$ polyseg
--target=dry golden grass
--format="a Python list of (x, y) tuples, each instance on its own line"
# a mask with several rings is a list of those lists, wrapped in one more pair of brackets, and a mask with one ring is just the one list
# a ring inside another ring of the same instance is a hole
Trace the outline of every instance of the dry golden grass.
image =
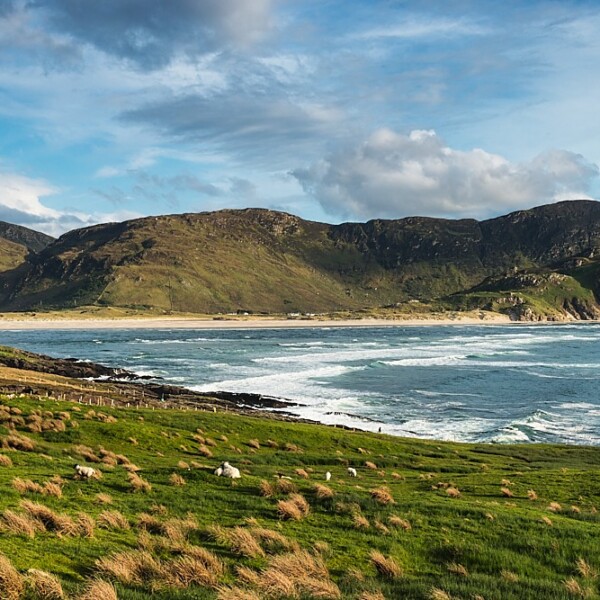
[(285, 451), (295, 453), (303, 453), (303, 449), (299, 446), (295, 444), (291, 443), (285, 443), (284, 448)]
[(325, 485), (321, 484), (315, 484), (314, 488), (315, 495), (318, 500), (328, 500), (334, 498), (334, 491), (329, 487)]
[(179, 462), (178, 460), (177, 467), (180, 469), (184, 470), (188, 470), (190, 469), (190, 465), (185, 461), (181, 460)]
[(538, 496), (535, 490), (531, 489), (527, 491), (527, 495), (529, 500), (534, 501), (538, 499)]
[(280, 519), (285, 520), (301, 520), (303, 516), (302, 512), (295, 503), (289, 500), (279, 500), (277, 504), (278, 514)]
[(510, 583), (514, 583), (518, 582), (519, 578), (519, 576), (515, 573), (511, 571), (506, 570), (502, 570), (500, 574), (501, 578)]
[(184, 478), (180, 475), (176, 473), (172, 473), (169, 478), (169, 483), (174, 486), (181, 487), (186, 485), (186, 482)]
[(552, 502), (548, 505), (547, 509), (552, 512), (559, 512), (562, 510), (562, 506), (557, 502)]
[(225, 565), (222, 560), (209, 550), (199, 546), (190, 545), (186, 545), (181, 548), (181, 554), (187, 556), (191, 557), (200, 562), (218, 577), (224, 576), (225, 571)]
[(580, 576), (586, 579), (594, 579), (597, 577), (597, 573), (585, 559), (579, 557), (576, 561), (575, 565), (576, 569)]
[(73, 447), (73, 452), (83, 458), (88, 462), (97, 463), (101, 462), (101, 460), (91, 447), (79, 444)]
[(372, 469), (373, 470), (377, 470), (377, 468), (378, 468), (376, 464), (370, 461), (366, 461), (364, 464), (366, 468)]
[(29, 516), (17, 513), (7, 508), (0, 517), (0, 531), (13, 535), (19, 535), (31, 538), (33, 538), (38, 531), (42, 530), (37, 521)]
[(313, 551), (318, 554), (322, 556), (327, 555), (331, 553), (331, 548), (329, 544), (325, 541), (315, 541), (313, 544)]
[(553, 524), (552, 520), (548, 517), (546, 516), (542, 516), (540, 519), (540, 521), (548, 526), (552, 526)]
[(39, 600), (62, 600), (65, 596), (62, 586), (57, 577), (47, 572), (35, 569), (30, 569), (27, 573), (27, 582), (28, 586), (35, 595), (35, 598)]
[(155, 516), (151, 514), (147, 513), (140, 513), (137, 518), (137, 523), (139, 528), (154, 534), (163, 534), (163, 522)]
[(447, 569), (449, 573), (460, 576), (464, 577), (468, 577), (469, 574), (467, 568), (463, 565), (458, 563), (452, 562), (447, 565)]
[(198, 453), (203, 456), (207, 458), (209, 458), (213, 457), (213, 454), (211, 450), (204, 444), (200, 444), (198, 448)]
[(101, 504), (112, 504), (113, 502), (113, 497), (106, 493), (97, 493), (95, 497), (97, 502)]
[(237, 527), (230, 529), (223, 528), (217, 525), (213, 525), (208, 530), (210, 535), (219, 543), (226, 546), (235, 554), (252, 558), (261, 557), (265, 557), (265, 552), (253, 536), (250, 531), (241, 527)]
[(266, 445), (270, 447), (271, 448), (275, 449), (279, 448), (279, 443), (273, 440), (269, 439), (266, 441)]
[(387, 505), (396, 503), (389, 489), (385, 487), (381, 487), (370, 490), (371, 497), (378, 503), (382, 505)]
[(41, 485), (30, 480), (19, 478), (21, 477), (16, 477), (11, 481), (12, 486), (19, 494), (32, 493), (42, 493), (43, 488)]
[(10, 457), (0, 454), (0, 466), (9, 467), (13, 466), (13, 463)]
[(252, 439), (247, 442), (247, 444), (248, 446), (255, 449), (260, 449), (260, 443), (258, 439)]
[(169, 563), (167, 567), (167, 575), (166, 577), (168, 585), (181, 588), (186, 588), (192, 584), (205, 587), (216, 588), (218, 581), (217, 575), (200, 560), (192, 556), (182, 556)]
[(35, 442), (26, 436), (16, 433), (12, 433), (2, 440), (2, 446), (6, 448), (10, 448), (14, 450), (27, 452), (31, 452), (35, 451), (36, 447)]
[(309, 577), (301, 578), (295, 582), (299, 591), (304, 597), (327, 600), (337, 600), (341, 598), (341, 593), (337, 585), (329, 579), (320, 579)]
[(307, 500), (300, 494), (291, 494), (289, 497), (289, 501), (296, 505), (296, 506), (300, 511), (303, 517), (305, 517), (309, 514), (310, 510), (310, 506)]
[(117, 594), (115, 588), (111, 583), (101, 580), (94, 580), (89, 582), (83, 594), (77, 600), (118, 600)]
[(382, 592), (380, 591), (364, 591), (358, 598), (358, 600), (386, 600), (386, 599)]
[(14, 567), (8, 558), (0, 553), (0, 597), (3, 600), (19, 600), (24, 592), (24, 583), (23, 578)]
[(370, 528), (370, 523), (367, 518), (358, 512), (356, 512), (352, 515), (352, 519), (353, 527), (356, 529), (362, 530)]
[(451, 498), (458, 498), (462, 495), (458, 488), (451, 486), (447, 488), (446, 489), (446, 494)]
[(593, 593), (588, 589), (581, 586), (577, 580), (572, 577), (562, 582), (567, 592), (568, 593), (573, 596), (583, 598), (590, 597)]
[(430, 590), (429, 596), (429, 600), (452, 600), (451, 596), (446, 592), (444, 590), (435, 587)]
[(198, 522), (192, 514), (185, 518), (171, 518), (164, 522), (162, 526), (162, 534), (169, 539), (172, 545), (177, 545), (182, 546), (186, 544), (190, 533), (198, 529)]
[(299, 468), (295, 469), (295, 474), (299, 477), (305, 479), (309, 479), (310, 477), (309, 473), (304, 469), (302, 468)]
[(261, 496), (269, 498), (273, 496), (275, 492), (273, 487), (269, 481), (265, 480), (261, 480), (259, 486), (259, 493)]
[(283, 494), (289, 494), (297, 492), (297, 488), (295, 484), (288, 479), (279, 478), (276, 484), (277, 492)]
[(250, 533), (266, 552), (270, 554), (285, 552), (295, 551), (299, 549), (299, 545), (295, 540), (291, 540), (279, 532), (270, 529), (257, 526), (249, 528)]
[(60, 514), (55, 512), (51, 509), (42, 504), (26, 500), (22, 500), (21, 505), (25, 512), (40, 523), (46, 531), (53, 532), (60, 536), (75, 536), (81, 533), (75, 521), (67, 515)]
[(100, 528), (112, 530), (130, 530), (130, 525), (126, 517), (120, 512), (116, 510), (107, 510), (100, 513), (97, 518), (97, 523)]
[(84, 537), (91, 538), (94, 536), (95, 526), (96, 525), (94, 519), (89, 515), (83, 512), (79, 512), (75, 521), (79, 536)]
[(243, 565), (237, 565), (235, 569), (238, 580), (247, 585), (254, 586), (258, 586), (260, 579), (260, 573)]
[(514, 497), (514, 494), (509, 488), (505, 487), (501, 487), (500, 490), (501, 494), (505, 497), (510, 498)]
[(261, 600), (261, 597), (254, 591), (243, 588), (236, 586), (230, 587), (222, 587), (218, 589), (217, 600)]
[(400, 517), (396, 515), (392, 515), (388, 517), (388, 524), (391, 526), (402, 529), (407, 531), (413, 529), (409, 521)]
[(378, 573), (383, 577), (389, 579), (396, 579), (402, 577), (404, 571), (392, 557), (385, 557), (380, 551), (373, 550), (370, 554), (370, 558)]
[(111, 554), (96, 561), (96, 565), (99, 572), (112, 578), (122, 583), (129, 584), (142, 585), (147, 584), (152, 585), (154, 582), (164, 580), (166, 575), (165, 568), (156, 558), (146, 551), (142, 550), (134, 550)]
[(384, 535), (388, 535), (390, 532), (389, 528), (379, 520), (375, 520), (373, 525), (375, 529)]
[(140, 476), (133, 472), (130, 472), (127, 478), (133, 492), (137, 492), (148, 493), (152, 488), (151, 484)]
[(42, 494), (48, 496), (53, 496), (58, 498), (62, 498), (62, 490), (61, 486), (57, 483), (52, 482), (50, 481), (46, 481), (42, 489)]

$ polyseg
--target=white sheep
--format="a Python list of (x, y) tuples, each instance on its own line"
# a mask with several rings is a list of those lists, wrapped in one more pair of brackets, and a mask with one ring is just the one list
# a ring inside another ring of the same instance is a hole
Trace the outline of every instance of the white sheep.
[(357, 472), (355, 468), (349, 467), (348, 466), (347, 472), (348, 470), (348, 475), (351, 477), (357, 477)]
[(330, 481), (331, 477), (331, 474), (328, 470), (325, 475), (325, 479), (326, 481)]
[(228, 462), (224, 462), (215, 470), (214, 474), (218, 476), (228, 477), (234, 479), (241, 478), (240, 470), (230, 465)]
[(96, 476), (96, 471), (94, 468), (83, 466), (76, 464), (74, 468), (77, 477), (88, 480)]

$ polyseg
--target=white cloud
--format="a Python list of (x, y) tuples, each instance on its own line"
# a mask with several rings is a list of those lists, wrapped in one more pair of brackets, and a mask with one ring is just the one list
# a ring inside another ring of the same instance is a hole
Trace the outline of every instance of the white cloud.
[(435, 132), (418, 130), (404, 136), (388, 129), (380, 129), (359, 145), (336, 153), (304, 169), (297, 169), (292, 173), (307, 192), (314, 196), (329, 213), (346, 217), (370, 218), (421, 215), (453, 217), (485, 217), (511, 210), (563, 199), (588, 198), (589, 185), (599, 172), (598, 166), (588, 162), (580, 155), (562, 150), (553, 150), (542, 154), (527, 162), (513, 163), (501, 156), (478, 149), (463, 151), (447, 147)]
[(58, 190), (47, 182), (26, 177), (22, 175), (8, 172), (0, 172), (0, 220), (44, 232), (50, 235), (57, 236), (69, 230), (105, 222), (118, 221), (141, 216), (140, 214), (125, 210), (110, 213), (94, 212), (90, 213), (74, 209), (55, 210), (47, 206), (42, 202), (43, 198), (56, 194)]
[(430, 17), (421, 19), (413, 17), (404, 20), (403, 22), (375, 28), (361, 32), (353, 37), (357, 39), (369, 40), (391, 38), (410, 40), (419, 38), (446, 37), (481, 35), (489, 33), (489, 29), (465, 19), (435, 18)]

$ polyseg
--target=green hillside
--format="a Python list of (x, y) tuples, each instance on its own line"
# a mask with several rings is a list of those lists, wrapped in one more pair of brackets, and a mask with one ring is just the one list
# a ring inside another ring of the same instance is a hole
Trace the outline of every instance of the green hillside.
[(0, 311), (62, 309), (90, 305), (196, 313), (222, 313), (241, 311), (260, 313), (285, 313), (372, 309), (416, 300), (430, 302), (457, 294), (498, 291), (482, 287), (491, 282), (504, 293), (506, 281), (516, 273), (553, 272), (575, 278), (580, 284), (560, 288), (572, 297), (544, 299), (536, 316), (554, 315), (558, 318), (586, 318), (596, 310), (599, 273), (592, 269), (577, 275), (580, 263), (593, 260), (600, 246), (600, 202), (574, 201), (545, 206), (486, 221), (414, 218), (335, 225), (310, 222), (288, 214), (260, 209), (230, 210), (206, 213), (152, 217), (114, 224), (107, 224), (69, 232), (36, 254), (30, 255), (24, 264), (0, 276)]
[[(67, 597), (94, 600), (157, 598), (162, 600), (215, 599), (226, 600), (347, 598), (353, 600), (405, 599), (410, 600), (561, 600), (598, 597), (598, 504), (600, 500), (600, 449), (541, 445), (471, 445), (407, 439), (241, 415), (231, 412), (129, 407), (134, 398), (120, 394), (114, 407), (107, 405), (112, 385), (2, 368), (2, 379), (45, 389), (44, 394), (0, 395), (0, 598), (42, 600)], [(242, 479), (233, 481), (215, 476), (212, 471), (225, 459), (241, 469)], [(74, 480), (73, 463), (100, 470), (101, 479)], [(72, 393), (80, 389), (82, 404), (52, 399), (70, 386)], [(348, 465), (358, 470), (358, 478), (348, 477)]]

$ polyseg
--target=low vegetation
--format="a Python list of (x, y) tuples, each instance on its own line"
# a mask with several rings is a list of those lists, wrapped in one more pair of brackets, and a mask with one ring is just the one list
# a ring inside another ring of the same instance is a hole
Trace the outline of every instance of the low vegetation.
[[(404, 599), (411, 600), (562, 600), (599, 597), (600, 449), (583, 447), (471, 445), (404, 439), (327, 427), (236, 415), (229, 412), (103, 407), (100, 412), (75, 403), (28, 395), (0, 398), (0, 569), (0, 598), (11, 600), (145, 600), (335, 599), (366, 600)], [(212, 471), (225, 460), (242, 470), (239, 481), (215, 476)], [(95, 468), (99, 477), (77, 480), (72, 466), (77, 463)], [(40, 420), (64, 423), (64, 427), (29, 427)], [(356, 468), (358, 477), (350, 477), (348, 467)]]

